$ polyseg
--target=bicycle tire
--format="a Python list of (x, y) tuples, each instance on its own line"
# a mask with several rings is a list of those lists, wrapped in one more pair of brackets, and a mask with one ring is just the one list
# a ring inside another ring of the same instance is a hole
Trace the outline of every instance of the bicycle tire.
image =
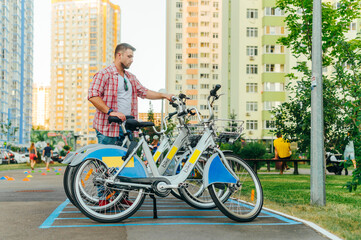
[(67, 166), (64, 172), (63, 181), (63, 186), (65, 193), (67, 197), (74, 206), (76, 206), (76, 204), (72, 194), (72, 181), (74, 173), (74, 167), (67, 165)]
[[(74, 199), (79, 210), (89, 218), (98, 222), (107, 223), (112, 223), (119, 222), (132, 216), (140, 207), (144, 201), (145, 198), (144, 189), (134, 190), (115, 189), (96, 183), (97, 179), (105, 179), (107, 176), (107, 168), (104, 163), (96, 159), (87, 159), (77, 168), (74, 175), (73, 188), (72, 188)], [(123, 201), (132, 202), (132, 204), (126, 204), (121, 202)], [(100, 199), (104, 199), (102, 205)], [(82, 186), (83, 190), (79, 187)], [(87, 197), (84, 193), (88, 195)]]
[[(257, 217), (262, 209), (263, 203), (263, 192), (261, 184), (258, 177), (249, 165), (239, 157), (230, 153), (224, 153), (226, 160), (234, 173), (236, 174), (239, 180), (239, 185), (226, 183), (218, 184), (212, 184), (208, 187), (211, 197), (221, 212), (232, 220), (239, 222), (246, 222), (251, 221)], [(227, 191), (228, 199), (220, 199), (217, 195), (217, 190), (220, 184)]]

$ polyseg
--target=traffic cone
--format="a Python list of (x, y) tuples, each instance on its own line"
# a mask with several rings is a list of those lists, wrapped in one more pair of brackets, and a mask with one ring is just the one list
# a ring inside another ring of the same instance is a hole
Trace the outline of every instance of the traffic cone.
[(27, 175), (29, 176), (25, 176), (28, 178), (34, 177), (31, 175)]
[(48, 175), (46, 173), (42, 173), (41, 175)]
[(24, 178), (23, 181), (30, 181), (30, 179), (26, 178)]
[(14, 181), (15, 179), (11, 177), (10, 177), (6, 180), (9, 181)]

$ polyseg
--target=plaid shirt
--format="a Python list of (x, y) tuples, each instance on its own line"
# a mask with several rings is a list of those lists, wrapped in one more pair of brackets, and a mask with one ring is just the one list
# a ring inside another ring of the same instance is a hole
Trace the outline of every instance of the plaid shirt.
[[(88, 99), (95, 97), (101, 97), (106, 105), (112, 109), (117, 112), (118, 110), (117, 98), (118, 82), (118, 76), (119, 74), (116, 68), (114, 63), (109, 66), (103, 69), (94, 75), (93, 80), (90, 85), (88, 95)], [(108, 122), (108, 115), (102, 112), (97, 109), (93, 122), (93, 127), (97, 130), (102, 134), (109, 137), (119, 137), (119, 125), (114, 123), (110, 124)], [(131, 115), (138, 119), (138, 101), (137, 97), (145, 98), (147, 93), (148, 89), (143, 86), (134, 75), (129, 72), (125, 71), (125, 75), (130, 82), (132, 86), (132, 92)]]

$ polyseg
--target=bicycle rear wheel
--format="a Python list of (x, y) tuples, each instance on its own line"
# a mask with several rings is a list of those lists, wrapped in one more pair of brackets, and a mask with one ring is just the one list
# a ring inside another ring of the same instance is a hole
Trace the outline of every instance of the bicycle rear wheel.
[(96, 221), (106, 223), (112, 223), (121, 221), (131, 216), (137, 211), (144, 201), (145, 196), (143, 189), (133, 189), (129, 188), (125, 189), (121, 189), (114, 187), (108, 186), (105, 182), (110, 176), (107, 168), (103, 162), (96, 159), (87, 159), (78, 167), (75, 173), (73, 183), (73, 194), (76, 205), (83, 214)]
[[(228, 164), (233, 172), (238, 177), (238, 184), (216, 183), (207, 187), (213, 200), (222, 213), (234, 221), (243, 222), (251, 221), (259, 215), (263, 205), (263, 191), (259, 179), (249, 165), (236, 155), (229, 153), (224, 153), (225, 157)], [(220, 198), (218, 192), (221, 191), (226, 191)], [(229, 197), (227, 199), (223, 199), (224, 195)]]
[(74, 173), (74, 171), (75, 167), (70, 167), (72, 166), (68, 165), (67, 166), (64, 173), (63, 181), (63, 185), (65, 193), (67, 197), (74, 206), (76, 204), (72, 194), (72, 184)]

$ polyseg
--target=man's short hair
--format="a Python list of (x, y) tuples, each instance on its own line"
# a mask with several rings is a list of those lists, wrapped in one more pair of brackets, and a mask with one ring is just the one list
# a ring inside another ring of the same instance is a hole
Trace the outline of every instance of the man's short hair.
[(282, 137), (282, 133), (278, 132), (277, 134), (277, 138), (278, 138)]
[(50, 146), (50, 143), (47, 143), (47, 146)]
[(131, 49), (132, 51), (136, 51), (136, 49), (134, 47), (127, 43), (120, 43), (122, 44), (118, 44), (115, 49), (115, 51), (114, 56), (115, 58), (117, 53), (126, 51), (127, 49)]

